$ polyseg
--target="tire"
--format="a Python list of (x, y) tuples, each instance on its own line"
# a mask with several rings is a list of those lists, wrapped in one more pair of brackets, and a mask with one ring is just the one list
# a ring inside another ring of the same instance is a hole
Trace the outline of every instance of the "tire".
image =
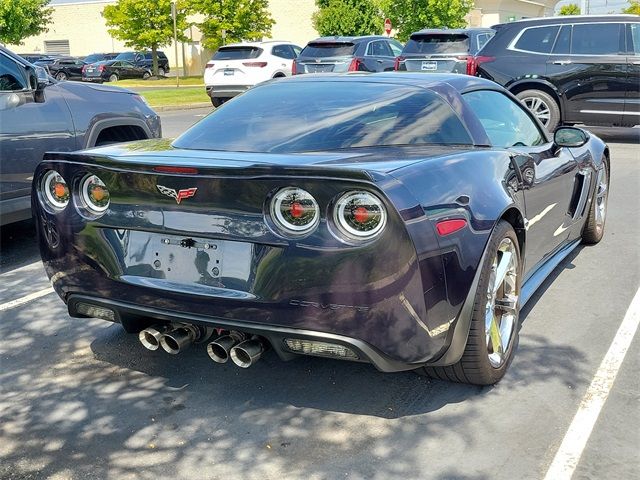
[[(425, 367), (417, 372), (439, 379), (478, 385), (491, 385), (497, 383), (505, 374), (513, 358), (518, 342), (519, 318), (519, 301), (522, 276), (522, 264), (517, 236), (513, 228), (508, 222), (500, 220), (489, 238), (487, 254), (483, 264), (474, 301), (470, 329), (465, 350), (459, 362), (451, 366), (437, 367)], [(505, 347), (496, 352), (494, 347), (496, 335), (501, 339), (500, 345), (504, 343), (503, 336), (508, 336)], [(490, 325), (495, 326), (494, 335), (490, 335), (486, 327), (486, 319), (491, 317)], [(503, 270), (505, 274), (501, 282), (496, 282), (496, 273)], [(497, 289), (489, 291), (489, 286), (498, 283)], [(499, 296), (502, 309), (496, 305)], [(505, 258), (506, 252), (511, 255)]]
[(151, 72), (147, 71), (143, 73), (142, 79), (145, 80), (149, 79), (151, 76)]
[(560, 123), (560, 107), (553, 97), (547, 93), (543, 91), (535, 89), (531, 89), (520, 92), (516, 96), (538, 119), (549, 132), (553, 132)]
[(218, 107), (222, 105), (225, 101), (225, 99), (218, 97), (211, 97), (211, 102), (213, 106), (217, 108)]
[(603, 238), (605, 225), (609, 186), (609, 177), (610, 171), (608, 159), (604, 157), (600, 168), (597, 173), (595, 190), (594, 194), (585, 223), (582, 234), (582, 241), (586, 244), (597, 244)]
[(112, 74), (108, 77), (108, 81), (111, 82), (117, 82), (119, 79), (118, 75), (114, 73), (115, 74)]
[(55, 77), (57, 81), (64, 81), (68, 79), (67, 75), (63, 72), (58, 72)]
[(164, 77), (166, 72), (165, 71), (163, 68), (159, 67), (158, 70), (158, 76), (163, 77)]

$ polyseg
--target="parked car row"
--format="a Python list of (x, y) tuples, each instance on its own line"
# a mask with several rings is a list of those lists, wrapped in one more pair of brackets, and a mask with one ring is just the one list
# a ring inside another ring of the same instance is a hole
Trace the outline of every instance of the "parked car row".
[(412, 33), (406, 45), (385, 36), (335, 37), (321, 37), (310, 42), (302, 49), (288, 42), (242, 43), (220, 47), (207, 64), (204, 75), (206, 91), (215, 107), (262, 81), (280, 77), (313, 73), (403, 71), (429, 73), (458, 73), (487, 78), (505, 87), (525, 104), (548, 130), (552, 131), (560, 124), (579, 124), (629, 126), (640, 124), (640, 18), (636, 15), (607, 15), (603, 16), (571, 16), (521, 20), (486, 28), (450, 29), (427, 29)]

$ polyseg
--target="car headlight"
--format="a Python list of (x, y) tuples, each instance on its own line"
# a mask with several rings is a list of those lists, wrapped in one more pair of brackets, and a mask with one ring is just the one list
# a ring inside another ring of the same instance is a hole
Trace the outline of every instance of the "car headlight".
[(288, 187), (281, 190), (276, 193), (271, 202), (271, 216), (275, 223), (282, 229), (288, 232), (296, 234), (303, 234), (312, 230), (319, 222), (319, 209), (316, 201), (311, 194), (304, 190), (299, 188)]
[(333, 213), (334, 221), (339, 230), (348, 238), (357, 239), (367, 239), (372, 238), (380, 233), (383, 229), (386, 223), (387, 214), (381, 200), (371, 193), (364, 191), (352, 191), (344, 194), (338, 199), (334, 207)]
[(87, 175), (81, 182), (80, 187), (80, 191), (83, 202), (87, 209), (95, 213), (102, 213), (108, 209), (110, 202), (110, 194), (104, 182), (97, 175)]
[(61, 211), (68, 205), (70, 198), (70, 191), (68, 186), (61, 174), (53, 170), (49, 170), (42, 178), (40, 186), (41, 192), (41, 196), (46, 206), (55, 211)]

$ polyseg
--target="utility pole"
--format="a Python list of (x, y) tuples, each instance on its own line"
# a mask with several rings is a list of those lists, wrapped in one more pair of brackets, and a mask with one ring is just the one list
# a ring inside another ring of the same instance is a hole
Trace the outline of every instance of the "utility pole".
[(179, 60), (178, 56), (177, 33), (177, 11), (176, 0), (172, 0), (171, 5), (171, 11), (173, 19), (173, 35), (174, 47), (176, 66), (176, 87), (179, 87), (179, 77), (178, 60)]

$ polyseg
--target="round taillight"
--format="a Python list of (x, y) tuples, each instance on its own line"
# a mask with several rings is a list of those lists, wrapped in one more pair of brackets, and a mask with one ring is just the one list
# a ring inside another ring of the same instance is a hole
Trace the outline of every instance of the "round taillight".
[(316, 201), (311, 194), (304, 190), (299, 188), (288, 187), (277, 192), (274, 196), (271, 202), (271, 216), (278, 227), (290, 233), (299, 234), (303, 234), (308, 232), (315, 228), (319, 222), (319, 209)]
[(383, 229), (386, 223), (386, 211), (380, 199), (368, 192), (362, 191), (354, 191), (343, 194), (337, 201), (333, 211), (334, 221), (341, 233), (350, 238), (361, 239), (369, 239), (379, 234)]
[(102, 213), (109, 207), (110, 201), (110, 194), (104, 182), (97, 175), (87, 175), (82, 181), (80, 187), (81, 197), (86, 208), (95, 213)]
[(58, 172), (51, 170), (42, 177), (41, 184), (41, 193), (45, 204), (51, 209), (55, 211), (61, 211), (68, 205), (70, 197), (70, 190), (65, 180)]

